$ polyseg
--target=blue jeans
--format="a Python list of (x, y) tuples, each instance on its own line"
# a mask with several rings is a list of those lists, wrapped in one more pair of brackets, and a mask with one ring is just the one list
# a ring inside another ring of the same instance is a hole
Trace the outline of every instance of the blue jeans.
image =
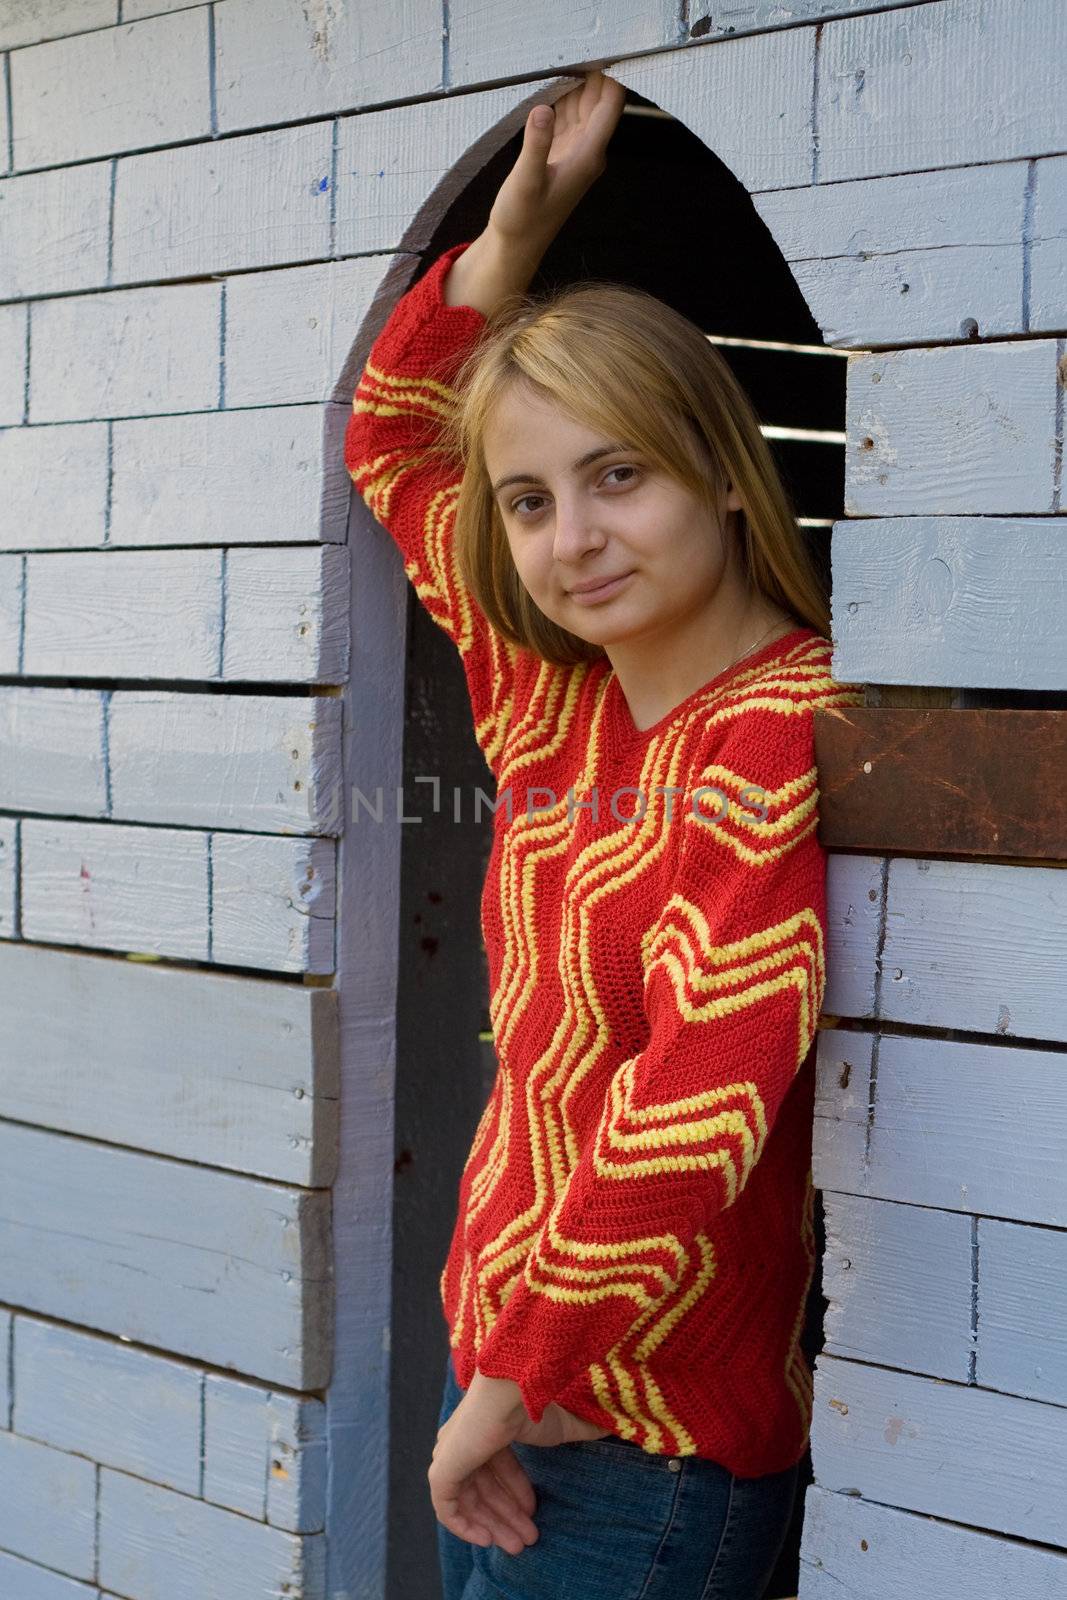
[[(615, 1435), (549, 1447), (511, 1444), (535, 1491), (538, 1539), (515, 1556), (497, 1546), (481, 1547), (459, 1538), (437, 1521), (443, 1600), (762, 1600), (790, 1524), (800, 1466), (754, 1479), (740, 1478), (708, 1458), (656, 1456)], [(464, 1395), (455, 1378), (450, 1351), (438, 1427), (442, 1426)]]

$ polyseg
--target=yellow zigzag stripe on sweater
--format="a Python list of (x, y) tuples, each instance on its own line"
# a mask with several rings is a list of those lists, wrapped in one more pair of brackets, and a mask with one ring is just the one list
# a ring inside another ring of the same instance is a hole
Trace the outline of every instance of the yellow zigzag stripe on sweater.
[[(629, 1058), (614, 1075), (593, 1150), (594, 1169), (600, 1177), (626, 1179), (652, 1172), (723, 1167), (729, 1204), (734, 1202), (762, 1149), (767, 1135), (765, 1108), (754, 1084), (744, 1081), (671, 1102), (642, 1107), (634, 1099), (636, 1058)], [(821, 928), (808, 908), (778, 924), (734, 943), (715, 947), (700, 909), (676, 895), (670, 903), (688, 919), (700, 939), (703, 968), (698, 961), (681, 922), (676, 929), (691, 958), (686, 967), (667, 949), (656, 958), (671, 979), (681, 1019), (685, 1022), (721, 1019), (783, 990), (794, 989), (799, 997), (797, 1066), (803, 1061), (810, 1039), (823, 973)], [(640, 1280), (663, 1272), (656, 1263), (639, 1261), (640, 1253), (658, 1249), (673, 1253), (680, 1269), (687, 1253), (673, 1234), (602, 1243), (568, 1239), (556, 1226), (566, 1197), (562, 1193), (549, 1213), (544, 1232), (564, 1263), (546, 1262), (535, 1248), (526, 1259), (525, 1276), (530, 1288), (558, 1301), (581, 1304), (613, 1294), (628, 1294), (641, 1310), (659, 1306)], [(638, 1148), (672, 1152), (646, 1161), (615, 1163), (600, 1156), (602, 1143), (619, 1150)], [(702, 1140), (713, 1144), (724, 1136), (738, 1136), (744, 1155), (740, 1176), (728, 1150), (717, 1148), (690, 1155), (688, 1147)], [(744, 1111), (734, 1108), (703, 1117), (699, 1122), (676, 1122), (677, 1117), (710, 1111), (731, 1096), (748, 1102), (756, 1136)], [(600, 1283), (605, 1270), (585, 1263), (625, 1264), (642, 1276), (629, 1282)], [(700, 1006), (690, 1003), (689, 990), (721, 989), (740, 980), (748, 985), (741, 993), (717, 994)], [(793, 940), (776, 954), (757, 954), (782, 940)], [(643, 1131), (624, 1132), (623, 1125), (645, 1124)], [(783, 968), (774, 978), (760, 977), (777, 965)]]
[[(431, 496), (425, 508), (422, 533), (422, 557), (409, 556), (403, 567), (417, 594), (435, 621), (452, 637), (462, 657), (467, 655), (475, 641), (473, 600), (460, 577), (452, 537), (452, 522), (459, 483), (448, 483)], [(487, 623), (484, 631), (490, 655), (492, 676), (491, 711), (475, 724), (475, 737), (491, 765), (500, 753), (511, 721), (514, 700), (511, 691), (517, 649)], [(391, 451), (352, 470), (351, 474), (373, 514), (384, 523), (388, 518), (395, 491), (404, 478), (434, 456), (434, 451), (410, 452)]]
[[(459, 395), (453, 387), (427, 377), (409, 377), (385, 373), (368, 362), (355, 392), (352, 410), (381, 415), (422, 415), (429, 411), (432, 415), (445, 416), (450, 414)], [(378, 404), (374, 398), (377, 394), (385, 398), (386, 404)]]
[[(561, 970), (566, 1006), (554, 1037), (528, 1079), (526, 1101), (531, 1157), (536, 1188), (534, 1203), (525, 1214), (515, 1219), (480, 1253), (477, 1298), (479, 1324), (490, 1328), (513, 1283), (521, 1276), (550, 1202), (548, 1168), (553, 1192), (559, 1196), (579, 1156), (578, 1144), (566, 1116), (565, 1100), (603, 1052), (609, 1035), (587, 958), (589, 913), (598, 898), (613, 894), (635, 875), (650, 868), (670, 838), (670, 824), (665, 822), (665, 802), (660, 798), (639, 826), (621, 825), (613, 835), (594, 839), (570, 869), (571, 878), (578, 880), (574, 896), (565, 896), (568, 919), (560, 939), (566, 962)], [(641, 777), (641, 786), (651, 791), (653, 777), (665, 783), (676, 781), (684, 747), (676, 731), (653, 745), (647, 753)], [(581, 784), (588, 784), (598, 749), (603, 707), (602, 693), (595, 709)], [(675, 1279), (656, 1263), (646, 1263), (645, 1275), (659, 1278), (659, 1293), (648, 1303), (652, 1309), (671, 1288)], [(622, 1262), (595, 1269), (601, 1280), (632, 1273), (632, 1267)], [(672, 1421), (660, 1397), (647, 1402), (680, 1437), (685, 1431)], [(653, 1437), (658, 1437), (658, 1425), (648, 1416), (641, 1418)], [(529, 1231), (508, 1249), (503, 1248), (523, 1226)], [(517, 1264), (520, 1270), (501, 1285), (498, 1278)], [(588, 1014), (596, 1019), (595, 1038), (589, 1040)], [(562, 1122), (567, 1155), (561, 1152), (558, 1122)], [(674, 1240), (680, 1266), (686, 1260), (684, 1249)], [(636, 1416), (641, 1414), (635, 1396), (630, 1402)], [(543, 1083), (544, 1072), (555, 1067), (554, 1075)], [(650, 1395), (659, 1393), (649, 1376)], [(555, 1103), (562, 1083), (563, 1102)], [(579, 1049), (584, 1051), (574, 1066), (574, 1055)], [(528, 910), (532, 926), (532, 900)]]

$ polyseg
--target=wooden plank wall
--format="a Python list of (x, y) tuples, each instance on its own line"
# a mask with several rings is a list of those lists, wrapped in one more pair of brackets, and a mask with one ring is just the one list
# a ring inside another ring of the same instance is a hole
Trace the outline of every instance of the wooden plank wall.
[[(1063, 691), (1066, 568), (1061, 528), (1064, 340), (1067, 329), (1067, 121), (1058, 80), (1067, 20), (1057, 0), (750, 0), (728, 8), (606, 0), (578, 12), (562, 0), (296, 6), (289, 0), (23, 0), (0, 7), (0, 1173), (11, 1246), (0, 1255), (0, 1591), (28, 1600), (203, 1600), (204, 1595), (385, 1600), (392, 1070), (399, 829), (345, 829), (352, 786), (400, 781), (405, 583), (395, 553), (350, 491), (339, 449), (355, 374), (450, 200), (572, 68), (596, 63), (687, 124), (735, 171), (789, 263), (829, 343), (849, 349), (846, 518), (834, 530), (836, 672), (843, 679), (960, 694)], [(1064, 1592), (1063, 1307), (1048, 1287), (1063, 1278), (1063, 857), (1025, 810), (1026, 858), (1008, 851), (985, 806), (983, 862), (877, 830), (843, 842), (831, 868), (831, 968), (822, 1054), (816, 1176), (827, 1192), (830, 1313), (817, 1384), (814, 1486), (806, 1508), (802, 1597)], [(857, 753), (883, 774), (893, 740), (853, 726), (837, 767), (844, 815)]]

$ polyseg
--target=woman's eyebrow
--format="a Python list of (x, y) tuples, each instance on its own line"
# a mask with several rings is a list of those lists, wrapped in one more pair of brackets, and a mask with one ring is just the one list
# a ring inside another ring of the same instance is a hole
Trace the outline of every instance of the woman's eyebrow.
[[(595, 448), (584, 454), (572, 464), (572, 471), (578, 471), (603, 456), (632, 448), (626, 444), (610, 443)], [(491, 485), (495, 494), (505, 487), (515, 483), (535, 483), (540, 481), (535, 474), (525, 473), (509, 474)]]

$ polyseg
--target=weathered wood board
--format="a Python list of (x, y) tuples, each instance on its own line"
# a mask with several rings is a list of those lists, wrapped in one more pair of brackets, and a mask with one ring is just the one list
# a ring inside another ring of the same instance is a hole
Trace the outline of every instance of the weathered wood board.
[(41, 942), (135, 952), (291, 972), (333, 971), (335, 864), (334, 840), (202, 832), (197, 830), (27, 818), (22, 822), (20, 892), (23, 937)]
[(884, 864), (879, 857), (829, 854), (826, 875), (827, 911), (827, 971), (823, 1010), (828, 1016), (867, 1017), (875, 1015), (877, 956), (884, 905)]
[(48, 949), (16, 942), (0, 944), (0, 1117), (307, 1187), (327, 1187), (335, 1174), (339, 1104), (338, 997), (334, 990)]
[(860, 1491), (864, 1499), (945, 1518), (975, 1528), (1010, 1534), (1059, 1548), (1067, 1548), (1067, 1524), (1062, 1513), (1067, 1491), (1067, 1437), (1062, 1408), (982, 1389), (843, 1360), (823, 1354), (816, 1362), (812, 1456), (816, 1480), (822, 1488), (838, 1493)]
[(219, 403), (219, 357), (223, 286), (204, 283), (174, 285), (44, 299), (32, 303), (32, 383), (29, 388), (29, 423), (36, 424), (211, 409)]
[(297, 1189), (15, 1124), (0, 1124), (0, 1196), (8, 1222), (0, 1269), (0, 1298), (31, 1310), (293, 1388), (319, 1388), (328, 1384), (332, 1358), (332, 1302), (330, 1286), (330, 1197), (328, 1191)]
[(819, 835), (826, 848), (1067, 860), (1067, 792), (1060, 781), (1067, 770), (1067, 710), (860, 708), (815, 713), (815, 744), (819, 781)]
[(819, 1034), (813, 1154), (814, 1182), (820, 1187), (879, 1199), (1067, 1228), (1067, 1168), (1062, 1157), (1067, 1141), (1067, 1070), (1062, 1052), (888, 1034), (883, 1036), (828, 1029)]
[[(96, 1469), (91, 1461), (0, 1430), (0, 1543), (4, 1551), (50, 1566), (78, 1578), (93, 1578), (96, 1496)], [(0, 1564), (0, 1579), (7, 1576)]]
[[(13, 149), (15, 169), (54, 166), (125, 150), (209, 137), (212, 131), (209, 61), (209, 15), (205, 7), (195, 7), (128, 27), (106, 27), (15, 52), (11, 59)], [(167, 62), (168, 92), (159, 94), (159, 64), (163, 58)]]
[(896, 858), (889, 866), (885, 936), (880, 961), (882, 973), (878, 1015), (895, 1022), (1023, 1038), (1067, 1041), (1067, 874), (1050, 867)]
[(232, 1600), (260, 1600), (266, 1595), (321, 1596), (325, 1591), (325, 1535), (297, 1536), (103, 1467), (100, 1487), (99, 1576), (101, 1583), (121, 1595), (150, 1595), (153, 1600), (201, 1600), (213, 1591)]
[[(1057, 511), (1058, 341), (1047, 338), (952, 345), (849, 355), (846, 392), (845, 513), (854, 518), (972, 515), (1040, 515)], [(932, 568), (921, 596), (927, 615), (920, 620), (927, 628), (941, 620), (954, 596), (951, 575)]]
[(967, 1383), (974, 1344), (972, 1336), (972, 1219), (967, 1215), (830, 1192), (825, 1197), (826, 1246), (822, 1264), (823, 1293), (829, 1301), (824, 1324), (825, 1349), (835, 1355)]
[(323, 121), (231, 138), (177, 146), (153, 152), (123, 156), (117, 161), (114, 193), (112, 282), (116, 284), (183, 278), (327, 258), (331, 253), (331, 218), (332, 122)]
[(1018, 1594), (1029, 1600), (1059, 1600), (1067, 1587), (1067, 1557), (1059, 1552), (871, 1502), (846, 1493), (833, 1493), (813, 1483), (805, 1495), (799, 1600), (901, 1600), (901, 1596), (938, 1596), (942, 1600), (991, 1600)]
[(1053, 690), (1067, 689), (1067, 542), (1064, 522), (1054, 518), (946, 517), (901, 516), (832, 525), (834, 675), (839, 681), (960, 687)]

